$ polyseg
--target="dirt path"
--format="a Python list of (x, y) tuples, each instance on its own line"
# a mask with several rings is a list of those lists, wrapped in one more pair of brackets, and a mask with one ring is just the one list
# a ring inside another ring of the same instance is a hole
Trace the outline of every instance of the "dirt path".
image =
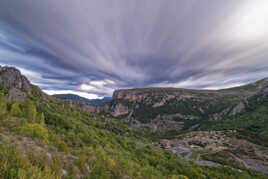
[[(193, 156), (193, 151), (192, 153), (191, 149), (181, 146), (171, 147), (169, 146), (168, 150), (170, 150), (177, 155), (183, 158), (187, 161), (191, 161), (197, 164), (197, 165), (204, 166), (215, 167), (219, 167), (223, 165), (210, 161), (204, 160), (200, 160), (200, 154), (198, 154), (197, 159), (191, 159), (192, 154)], [(183, 156), (182, 154), (185, 154), (186, 152), (187, 154)]]

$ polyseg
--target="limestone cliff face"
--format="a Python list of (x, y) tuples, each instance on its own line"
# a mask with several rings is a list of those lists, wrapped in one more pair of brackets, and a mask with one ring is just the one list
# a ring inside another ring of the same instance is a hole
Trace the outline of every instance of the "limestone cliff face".
[(201, 121), (219, 120), (245, 112), (248, 105), (248, 99), (252, 96), (260, 94), (268, 94), (268, 83), (267, 79), (256, 83), (247, 85), (243, 87), (220, 90), (197, 90), (168, 88), (150, 88), (138, 89), (118, 90), (114, 92), (112, 101), (107, 104), (105, 111), (114, 117), (123, 119), (126, 122), (136, 127), (144, 127), (154, 131), (162, 132), (173, 131), (184, 129), (190, 130), (199, 126)]
[(149, 88), (141, 89), (118, 90), (115, 91), (113, 95), (113, 100), (120, 101), (126, 101), (130, 103), (136, 103), (145, 102), (143, 103), (154, 105), (152, 106), (156, 108), (165, 105), (166, 102), (172, 99), (180, 100), (189, 99), (196, 97), (196, 95), (192, 94), (188, 91), (183, 89), (167, 88)]
[(14, 68), (10, 67), (0, 67), (0, 83), (2, 86), (2, 87), (10, 89), (13, 88), (20, 89), (26, 92), (27, 93), (31, 93), (32, 91), (31, 85), (27, 78), (20, 73), (20, 71)]
[(245, 104), (242, 102), (241, 102), (233, 108), (229, 115), (231, 116), (234, 115), (241, 113), (245, 111)]
[(31, 94), (32, 92), (32, 86), (26, 77), (21, 74), (20, 71), (15, 68), (9, 67), (1, 67), (0, 65), (0, 86), (1, 90), (3, 88), (7, 90), (7, 91), (6, 95), (9, 100), (12, 100), (22, 102), (27, 98), (27, 94)]
[(131, 102), (135, 102), (140, 101), (145, 98), (146, 98), (147, 95), (145, 94), (139, 93), (138, 91), (126, 90), (118, 90), (114, 92), (113, 97), (114, 100), (126, 100)]
[(124, 104), (118, 103), (120, 104), (117, 104), (114, 108), (112, 113), (111, 114), (115, 117), (116, 117), (128, 114), (129, 112), (128, 106), (122, 105)]
[(86, 103), (82, 104), (82, 110), (89, 113), (94, 113), (98, 112), (97, 107), (93, 105), (85, 104)]
[(15, 88), (11, 88), (8, 92), (7, 97), (9, 100), (12, 100), (20, 102), (24, 102), (26, 100), (27, 96), (25, 92), (20, 91), (20, 90)]

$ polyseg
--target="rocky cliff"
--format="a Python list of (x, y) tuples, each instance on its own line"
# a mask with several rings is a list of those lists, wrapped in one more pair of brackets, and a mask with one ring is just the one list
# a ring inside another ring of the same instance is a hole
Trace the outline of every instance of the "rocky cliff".
[(1, 83), (2, 87), (9, 88), (16, 88), (21, 89), (28, 93), (31, 93), (32, 90), (31, 85), (27, 78), (20, 73), (20, 71), (15, 68), (9, 67), (1, 67), (0, 65), (0, 85)]
[(5, 91), (6, 95), (9, 100), (13, 100), (22, 102), (26, 99), (27, 95), (32, 93), (32, 86), (26, 77), (21, 74), (20, 71), (15, 68), (9, 67), (1, 67), (0, 65), (0, 89), (5, 89)]
[(221, 120), (221, 119), (239, 114), (244, 112), (248, 105), (248, 99), (254, 95), (267, 94), (268, 90), (268, 79), (265, 79), (245, 86), (221, 90), (195, 90), (171, 88), (150, 88), (140, 89), (118, 90), (114, 92), (112, 101), (106, 105), (106, 111), (114, 117), (119, 118), (137, 127), (145, 127), (153, 131), (166, 133), (167, 132), (177, 132), (183, 130), (193, 130), (194, 128), (198, 128), (199, 124), (205, 121)]

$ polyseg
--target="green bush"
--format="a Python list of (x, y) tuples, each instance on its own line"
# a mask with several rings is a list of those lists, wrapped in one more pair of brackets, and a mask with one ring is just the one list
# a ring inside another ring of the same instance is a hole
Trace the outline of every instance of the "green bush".
[(7, 111), (7, 100), (2, 92), (1, 94), (0, 92), (0, 117), (4, 115)]
[(23, 113), (20, 106), (20, 103), (16, 102), (12, 104), (10, 112), (12, 116), (18, 117), (22, 117), (23, 115)]
[(28, 124), (21, 129), (22, 134), (35, 138), (41, 139), (43, 141), (47, 143), (49, 143), (49, 133), (47, 129), (47, 128), (42, 125), (35, 123), (37, 124)]
[(37, 117), (37, 112), (36, 107), (33, 101), (27, 99), (25, 102), (24, 107), (24, 116), (31, 122), (32, 122), (36, 121)]

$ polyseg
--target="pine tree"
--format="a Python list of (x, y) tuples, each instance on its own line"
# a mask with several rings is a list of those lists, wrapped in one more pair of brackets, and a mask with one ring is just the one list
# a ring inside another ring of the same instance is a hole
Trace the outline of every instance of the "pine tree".
[(42, 112), (40, 116), (40, 120), (39, 123), (43, 126), (45, 126), (45, 116), (43, 112)]
[(29, 100), (26, 100), (24, 108), (24, 116), (31, 122), (35, 122), (36, 120), (37, 114), (36, 107), (33, 101)]
[(0, 92), (0, 116), (4, 115), (7, 111), (7, 100), (2, 92), (1, 94)]
[(12, 103), (11, 110), (10, 111), (11, 115), (18, 117), (22, 117), (23, 115), (23, 114), (20, 108), (20, 103), (16, 102), (13, 104)]

